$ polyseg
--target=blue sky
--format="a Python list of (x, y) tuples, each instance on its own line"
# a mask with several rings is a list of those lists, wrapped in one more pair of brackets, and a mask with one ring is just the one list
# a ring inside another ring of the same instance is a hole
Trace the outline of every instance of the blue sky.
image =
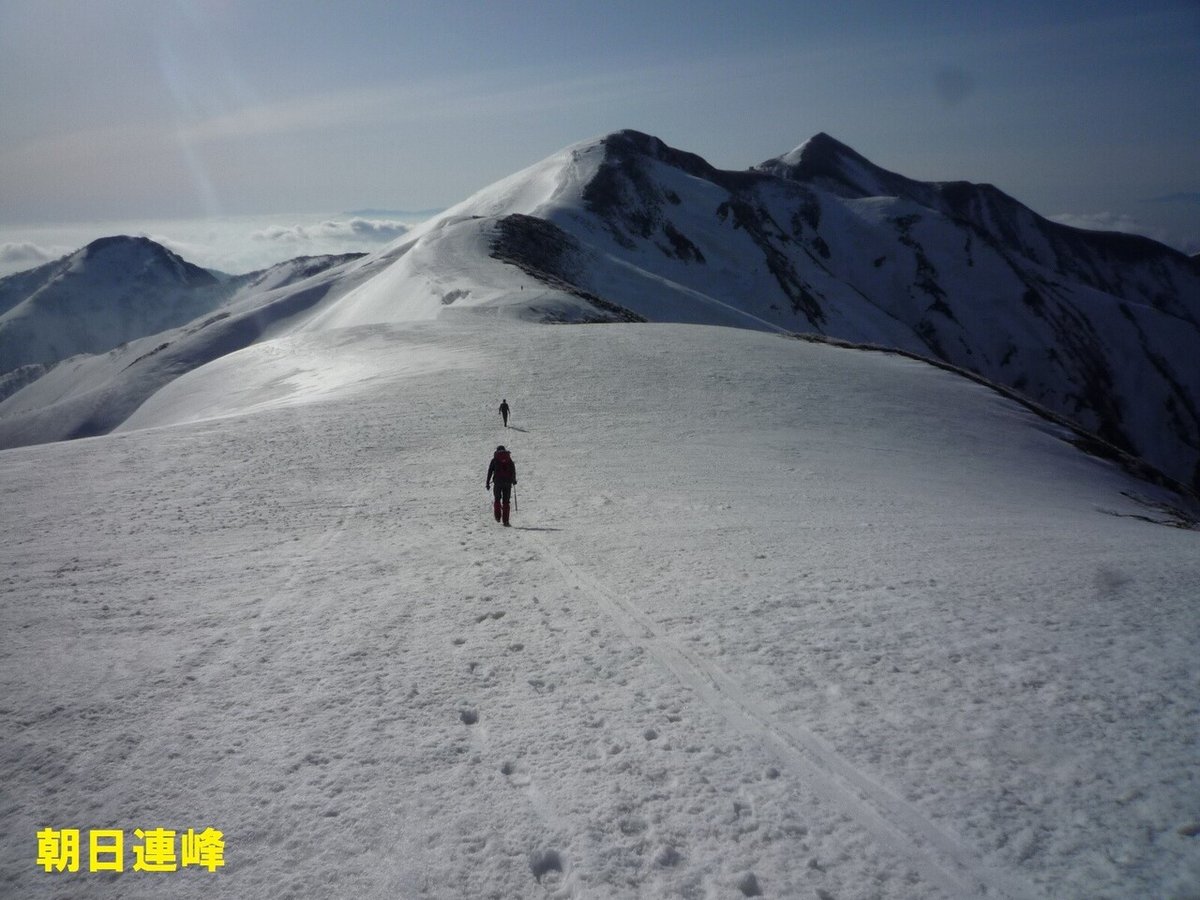
[(920, 179), (990, 181), (1041, 213), (1077, 224), (1140, 231), (1192, 252), (1200, 251), (1200, 4), (1195, 0), (1119, 2), (805, 2), (678, 0), (511, 2), (153, 0), (0, 0), (0, 242), (35, 224), (185, 219), (381, 208), (415, 210), (443, 207), (570, 144), (631, 126), (726, 168), (744, 168), (791, 149), (819, 131), (827, 132), (886, 168)]

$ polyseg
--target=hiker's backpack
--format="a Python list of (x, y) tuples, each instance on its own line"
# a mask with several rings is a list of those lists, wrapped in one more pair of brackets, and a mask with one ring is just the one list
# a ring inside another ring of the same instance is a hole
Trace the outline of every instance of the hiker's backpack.
[(494, 476), (496, 480), (508, 482), (515, 482), (516, 478), (515, 473), (515, 466), (508, 452), (500, 452), (495, 455), (495, 463)]

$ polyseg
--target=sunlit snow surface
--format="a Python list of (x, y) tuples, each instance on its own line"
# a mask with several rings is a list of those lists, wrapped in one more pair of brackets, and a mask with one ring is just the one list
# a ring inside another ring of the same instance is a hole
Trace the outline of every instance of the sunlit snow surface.
[[(252, 346), (173, 381), (114, 436), (0, 452), (0, 695), (0, 895), (25, 898), (775, 897), (779, 898), (1190, 897), (1200, 882), (1198, 533), (1165, 526), (1151, 490), (1072, 448), (1052, 426), (983, 387), (911, 360), (729, 329), (670, 325), (538, 326), (463, 312), (426, 323), (305, 332)], [(147, 874), (42, 873), (35, 833), (43, 828), (219, 828), (226, 838), (224, 870)], [(483, 477), (495, 444), (511, 447), (520, 475), (513, 529), (493, 523)], [(513, 406), (509, 430), (495, 412), (502, 396)]]

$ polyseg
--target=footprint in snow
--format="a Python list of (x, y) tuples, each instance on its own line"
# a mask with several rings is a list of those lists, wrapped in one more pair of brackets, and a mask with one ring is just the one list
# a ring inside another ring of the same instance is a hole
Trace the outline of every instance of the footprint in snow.
[(668, 868), (676, 866), (682, 860), (682, 856), (674, 846), (664, 846), (654, 855), (654, 863), (661, 867)]
[(736, 885), (743, 895), (747, 897), (754, 897), (762, 895), (762, 890), (755, 874), (751, 871), (747, 871), (740, 876), (737, 880)]
[(638, 816), (632, 815), (621, 819), (618, 823), (619, 830), (626, 836), (632, 836), (639, 835), (646, 831), (648, 827), (646, 820)]
[(551, 849), (537, 850), (530, 854), (529, 863), (531, 872), (540, 884), (543, 877), (553, 872), (560, 873), (564, 870), (562, 859), (558, 851)]
[(526, 787), (530, 784), (532, 780), (529, 774), (517, 763), (510, 761), (506, 761), (500, 766), (500, 771), (509, 781), (513, 785), (519, 787)]

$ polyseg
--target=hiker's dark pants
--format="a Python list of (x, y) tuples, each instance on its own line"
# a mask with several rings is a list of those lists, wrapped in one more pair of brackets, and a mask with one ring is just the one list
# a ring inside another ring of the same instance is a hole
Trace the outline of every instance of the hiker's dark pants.
[(509, 524), (510, 512), (510, 502), (512, 483), (497, 480), (493, 482), (494, 498), (494, 514), (497, 521), (502, 521), (505, 525)]
[(511, 491), (512, 487), (511, 483), (498, 481), (494, 481), (493, 486), (495, 501), (498, 503), (509, 504), (511, 497)]

